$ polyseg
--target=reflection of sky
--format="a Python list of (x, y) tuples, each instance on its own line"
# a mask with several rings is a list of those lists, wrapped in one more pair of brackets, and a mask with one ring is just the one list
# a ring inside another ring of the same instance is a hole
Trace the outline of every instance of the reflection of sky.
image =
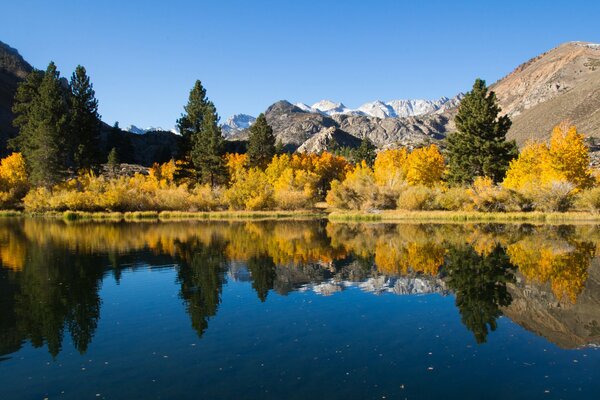
[(28, 345), (0, 365), (0, 381), (4, 399), (52, 396), (63, 392), (66, 398), (100, 397), (111, 398), (255, 398), (374, 398), (407, 396), (411, 398), (503, 398), (540, 398), (548, 390), (565, 398), (596, 394), (600, 384), (594, 377), (600, 364), (600, 354), (597, 350), (563, 351), (503, 317), (485, 345), (477, 346), (471, 334), (462, 324), (452, 297), (435, 294), (397, 296), (387, 293), (376, 297), (353, 286), (333, 296), (324, 297), (312, 292), (292, 292), (285, 296), (271, 293), (264, 304), (259, 301), (249, 281), (230, 281), (223, 287), (222, 302), (201, 339), (193, 330), (180, 298), (175, 269), (142, 269), (123, 273), (119, 286), (111, 276), (105, 277), (100, 294), (103, 302), (98, 329), (86, 355), (78, 355), (67, 340), (56, 360), (52, 360), (45, 349), (33, 349)]

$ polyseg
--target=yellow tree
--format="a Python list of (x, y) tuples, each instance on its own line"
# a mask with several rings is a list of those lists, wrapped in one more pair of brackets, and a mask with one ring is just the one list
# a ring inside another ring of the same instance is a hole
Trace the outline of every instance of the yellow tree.
[(392, 189), (396, 188), (406, 180), (407, 172), (407, 160), (409, 156), (405, 147), (400, 149), (391, 149), (382, 151), (377, 154), (374, 164), (374, 175), (376, 184), (379, 186)]
[(445, 170), (445, 161), (443, 156), (436, 145), (432, 144), (430, 146), (413, 150), (409, 155), (407, 159), (408, 168), (407, 169), (406, 179), (410, 185), (424, 185), (430, 187), (440, 183)]
[(566, 180), (574, 184), (577, 188), (582, 189), (591, 186), (593, 182), (593, 178), (589, 164), (590, 163), (589, 150), (584, 141), (584, 136), (577, 132), (576, 126), (569, 126), (564, 123), (555, 127), (552, 133), (549, 149), (550, 156), (553, 167), (563, 175)]

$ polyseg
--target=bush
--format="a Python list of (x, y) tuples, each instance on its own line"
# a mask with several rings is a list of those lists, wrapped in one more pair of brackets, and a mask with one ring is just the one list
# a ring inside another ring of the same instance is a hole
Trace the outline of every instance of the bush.
[(436, 195), (435, 201), (436, 207), (442, 210), (453, 211), (467, 211), (473, 209), (473, 204), (468, 192), (462, 187), (452, 187), (444, 190), (439, 190)]
[(329, 205), (339, 209), (363, 210), (380, 207), (381, 203), (378, 189), (375, 183), (373, 172), (364, 162), (357, 165), (354, 170), (348, 173), (345, 180), (342, 182), (334, 180), (331, 185), (331, 189), (327, 195), (326, 200)]
[(574, 200), (574, 193), (575, 185), (569, 182), (561, 181), (554, 181), (540, 188), (536, 191), (532, 193), (535, 209), (540, 211), (553, 212), (564, 212), (569, 210), (573, 206)]
[(415, 186), (408, 186), (401, 191), (398, 200), (398, 209), (407, 210), (430, 210), (435, 209), (436, 190), (422, 185)]
[(491, 178), (487, 177), (477, 177), (472, 186), (467, 192), (472, 202), (473, 207), (476, 211), (487, 212), (499, 212), (510, 211), (511, 197), (511, 193), (507, 190), (494, 184)]
[(258, 168), (252, 168), (252, 169), (241, 171), (236, 179), (229, 188), (225, 191), (224, 196), (225, 200), (230, 208), (238, 210), (262, 210), (274, 207), (273, 192), (273, 187), (269, 182), (266, 174)]
[(597, 213), (600, 212), (600, 187), (596, 187), (582, 192), (577, 196), (576, 205), (580, 208), (587, 210), (593, 213)]

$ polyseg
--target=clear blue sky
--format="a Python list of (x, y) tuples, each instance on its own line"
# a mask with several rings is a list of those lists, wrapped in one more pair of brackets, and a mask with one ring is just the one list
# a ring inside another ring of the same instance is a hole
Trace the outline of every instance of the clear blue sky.
[(505, 75), (522, 62), (565, 41), (578, 40), (600, 42), (600, 2), (571, 0), (437, 1), (283, 1), (141, 1), (127, 0), (111, 1), (19, 0), (2, 3), (0, 15), (0, 40), (16, 48), (35, 67), (44, 68), (51, 59), (55, 61), (63, 75), (69, 76), (78, 63), (87, 68), (95, 87), (103, 120), (128, 125), (174, 127), (195, 79), (201, 79), (223, 119), (234, 113), (258, 114), (275, 101), (282, 99), (311, 104), (324, 98), (344, 102), (349, 108), (378, 99), (449, 97), (468, 89), (477, 76), (491, 83)]

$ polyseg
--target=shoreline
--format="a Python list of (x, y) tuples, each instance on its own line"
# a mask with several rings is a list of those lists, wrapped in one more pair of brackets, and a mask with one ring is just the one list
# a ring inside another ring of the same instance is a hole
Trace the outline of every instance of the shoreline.
[(283, 211), (213, 211), (191, 212), (169, 211), (105, 212), (68, 211), (60, 212), (30, 213), (14, 210), (0, 210), (0, 218), (9, 218), (13, 217), (61, 219), (68, 221), (180, 221), (210, 220), (214, 221), (239, 220), (307, 220), (326, 219), (333, 222), (478, 222), (516, 223), (521, 222), (544, 223), (600, 223), (600, 213), (580, 212), (495, 212), (491, 213), (471, 211), (410, 211), (388, 210), (371, 212), (351, 211), (325, 211), (327, 210), (315, 210)]

